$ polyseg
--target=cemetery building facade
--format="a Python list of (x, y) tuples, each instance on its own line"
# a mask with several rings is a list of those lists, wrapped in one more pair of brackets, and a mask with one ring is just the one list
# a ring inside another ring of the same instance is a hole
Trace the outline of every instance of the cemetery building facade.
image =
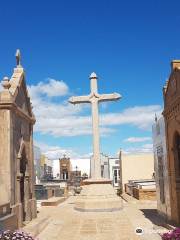
[(122, 178), (122, 174), (120, 174), (120, 159), (116, 157), (109, 157), (109, 168), (110, 178), (112, 181), (113, 186), (115, 187), (119, 187), (121, 178)]
[(41, 175), (41, 151), (39, 147), (35, 146), (33, 147), (34, 149), (34, 160), (35, 176), (35, 180), (36, 184), (40, 183)]
[(64, 155), (63, 157), (59, 159), (60, 173), (60, 179), (65, 180), (69, 180), (70, 178), (71, 173), (72, 169), (72, 167), (71, 163), (70, 158), (69, 158)]
[(155, 122), (152, 127), (153, 145), (154, 158), (155, 174), (156, 187), (157, 197), (157, 207), (159, 214), (165, 217), (165, 218), (169, 216), (170, 218), (170, 205), (169, 184), (168, 168), (167, 155), (166, 145), (165, 128), (165, 124), (163, 116), (159, 119), (158, 121), (156, 116), (155, 121)]
[(33, 113), (31, 104), (26, 85), (25, 77), (25, 73), (20, 63), (20, 53), (18, 50), (16, 54), (17, 65), (10, 80), (6, 77), (2, 80), (3, 89), (0, 93), (0, 140), (1, 144), (0, 153), (0, 228), (16, 228), (22, 226), (23, 221), (29, 221), (36, 217), (36, 201), (34, 193), (34, 168), (33, 145), (33, 126), (35, 122), (35, 118)]
[[(110, 174), (109, 170), (110, 172), (109, 165), (109, 156), (102, 153), (100, 154), (101, 164), (101, 177), (108, 179), (110, 178)], [(92, 157), (91, 157), (90, 161), (91, 165), (93, 164)], [(90, 168), (93, 169), (93, 166)]]
[[(101, 154), (100, 156), (101, 160), (101, 177), (112, 180), (112, 185), (115, 187), (119, 187), (120, 182), (121, 178), (120, 171), (120, 159), (117, 157), (113, 157), (106, 155), (102, 153)], [(93, 161), (91, 161), (91, 164), (93, 164)]]
[(176, 223), (180, 223), (180, 60), (174, 60), (171, 64), (171, 71), (170, 76), (163, 89), (164, 101), (164, 109), (163, 114), (165, 122), (166, 143), (167, 145), (167, 163), (169, 180), (170, 198), (170, 212), (168, 218)]
[(40, 165), (40, 180), (45, 181), (52, 180), (53, 178), (53, 167), (52, 160), (48, 159), (48, 157), (43, 154), (41, 154)]

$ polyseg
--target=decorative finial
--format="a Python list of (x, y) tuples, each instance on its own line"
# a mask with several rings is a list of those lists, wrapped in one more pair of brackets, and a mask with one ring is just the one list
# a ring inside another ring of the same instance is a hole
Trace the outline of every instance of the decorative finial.
[(169, 80), (166, 80), (165, 86), (163, 88), (163, 93), (165, 94), (166, 93)]
[(21, 64), (21, 54), (19, 49), (17, 49), (16, 52), (15, 56), (16, 58), (16, 63), (17, 67), (22, 67)]
[(155, 112), (155, 121), (157, 124), (157, 116)]
[(9, 78), (8, 77), (4, 77), (2, 81), (2, 85), (4, 88), (4, 89), (8, 90), (9, 89), (11, 85), (9, 81)]
[(98, 78), (95, 72), (91, 73), (91, 75), (89, 77), (89, 79), (93, 79), (94, 78), (98, 79)]

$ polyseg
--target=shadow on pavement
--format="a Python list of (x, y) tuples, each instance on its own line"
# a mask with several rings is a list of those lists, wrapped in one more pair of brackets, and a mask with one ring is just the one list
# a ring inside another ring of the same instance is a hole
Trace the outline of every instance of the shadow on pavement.
[(158, 226), (162, 226), (166, 223), (167, 223), (166, 219), (159, 215), (157, 209), (140, 209), (143, 213), (146, 218), (150, 220), (153, 224)]

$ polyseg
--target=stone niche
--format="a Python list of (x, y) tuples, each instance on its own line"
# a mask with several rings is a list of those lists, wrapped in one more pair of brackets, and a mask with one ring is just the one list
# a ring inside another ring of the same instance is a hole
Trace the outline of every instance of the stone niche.
[(0, 140), (1, 144), (0, 151), (0, 229), (15, 229), (23, 226), (23, 222), (27, 222), (36, 217), (36, 201), (34, 193), (34, 170), (33, 147), (33, 126), (35, 122), (35, 118), (33, 114), (31, 104), (26, 85), (24, 70), (20, 64), (20, 61), (17, 61), (17, 65), (10, 80), (6, 77), (2, 80), (3, 89), (0, 93)]

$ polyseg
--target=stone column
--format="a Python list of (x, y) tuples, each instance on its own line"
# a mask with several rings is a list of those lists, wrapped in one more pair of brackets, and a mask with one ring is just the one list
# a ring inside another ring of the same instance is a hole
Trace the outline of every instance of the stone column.
[(24, 181), (24, 206), (26, 214), (25, 220), (28, 221), (30, 221), (32, 219), (31, 214), (32, 216), (31, 211), (31, 206), (29, 200), (30, 194), (29, 189), (30, 191), (29, 181), (30, 183), (29, 179), (30, 177), (28, 172), (26, 170)]
[(36, 218), (37, 216), (37, 208), (36, 204), (35, 191), (34, 187), (35, 183), (35, 177), (34, 162), (34, 158), (33, 141), (33, 126), (32, 124), (30, 130), (30, 134), (29, 151), (30, 151), (29, 156), (28, 162), (30, 170), (29, 168), (29, 174), (30, 174), (29, 178), (29, 182), (30, 190), (29, 194), (31, 194), (29, 201), (30, 203), (31, 201), (31, 218)]
[(21, 157), (18, 156), (17, 159), (17, 172), (16, 177), (17, 183), (17, 187), (16, 192), (17, 190), (16, 195), (16, 202), (19, 203), (21, 202), (20, 195), (20, 181), (21, 179), (20, 166)]
[(18, 221), (18, 225), (19, 227), (22, 226), (23, 218), (22, 206), (21, 199), (21, 194), (20, 183), (22, 176), (22, 174), (20, 172), (20, 166), (21, 156), (18, 156), (17, 159), (17, 168), (16, 179), (17, 183), (16, 194), (16, 208), (13, 210), (16, 212)]

